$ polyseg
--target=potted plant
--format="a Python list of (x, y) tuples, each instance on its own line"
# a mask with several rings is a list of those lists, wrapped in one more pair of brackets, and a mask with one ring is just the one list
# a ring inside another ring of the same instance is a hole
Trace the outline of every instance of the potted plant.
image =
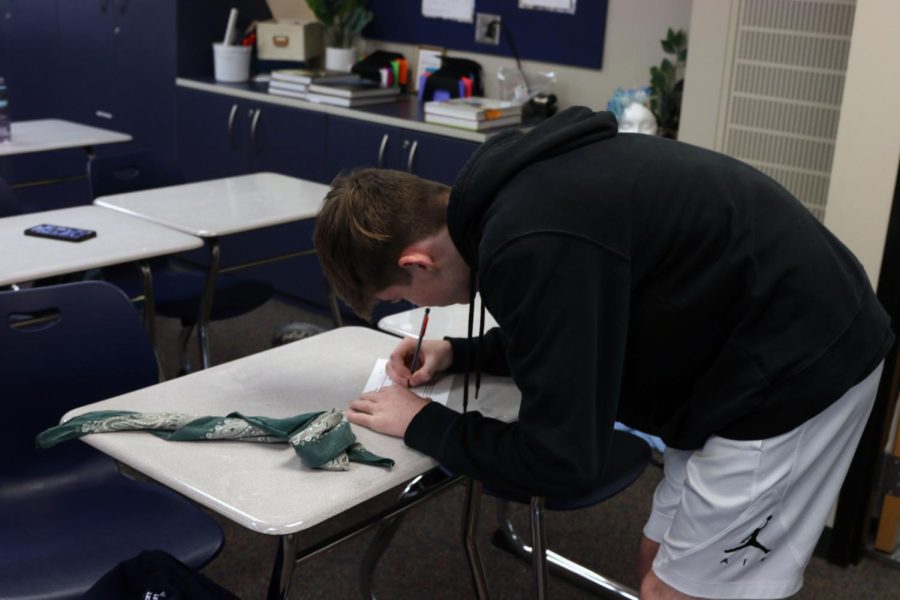
[(651, 78), (651, 94), (650, 107), (657, 119), (660, 136), (671, 138), (677, 138), (682, 96), (684, 83), (683, 78), (687, 55), (687, 35), (682, 29), (676, 32), (669, 28), (665, 39), (660, 41), (664, 52), (674, 57), (674, 62), (664, 58), (659, 67), (654, 66), (650, 68)]
[(324, 37), (326, 49), (325, 58), (325, 69), (349, 71), (355, 60), (354, 45), (360, 33), (373, 18), (373, 14), (368, 8), (368, 0), (307, 0), (307, 4), (324, 28)]

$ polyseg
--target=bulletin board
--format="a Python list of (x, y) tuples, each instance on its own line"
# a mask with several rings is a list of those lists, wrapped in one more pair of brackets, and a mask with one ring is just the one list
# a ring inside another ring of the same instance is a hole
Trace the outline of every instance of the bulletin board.
[(449, 20), (422, 17), (422, 0), (370, 0), (370, 7), (375, 17), (363, 34), (366, 38), (412, 44), (442, 46), (450, 51), (455, 50), (513, 57), (509, 42), (510, 34), (520, 58), (594, 69), (601, 69), (604, 44), (608, 0), (577, 0), (575, 14), (538, 10), (519, 9), (519, 0), (475, 0), (475, 12), (501, 15), (501, 29), (499, 46), (475, 43), (475, 24)]

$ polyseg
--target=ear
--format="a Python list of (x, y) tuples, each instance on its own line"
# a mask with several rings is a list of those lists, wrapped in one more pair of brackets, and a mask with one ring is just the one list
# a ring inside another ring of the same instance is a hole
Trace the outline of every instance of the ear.
[(434, 270), (435, 266), (434, 261), (430, 254), (419, 250), (412, 250), (410, 249), (403, 252), (398, 260), (398, 264), (401, 268), (408, 269), (420, 269), (428, 271)]

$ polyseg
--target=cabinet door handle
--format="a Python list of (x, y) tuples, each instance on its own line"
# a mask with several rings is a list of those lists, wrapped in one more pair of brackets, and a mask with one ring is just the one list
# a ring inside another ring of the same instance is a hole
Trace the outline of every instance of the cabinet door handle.
[(412, 173), (413, 169), (414, 160), (417, 148), (418, 142), (416, 139), (412, 144), (408, 154), (407, 167), (407, 172)]
[(232, 105), (230, 110), (227, 122), (227, 138), (229, 143), (232, 148), (235, 147), (234, 140), (233, 132), (234, 128), (234, 122), (238, 107), (236, 103)]
[(253, 113), (251, 124), (251, 150), (254, 154), (256, 150), (256, 137), (257, 127), (260, 117), (261, 113), (261, 109), (256, 109)]
[(385, 133), (381, 140), (377, 157), (377, 161), (376, 166), (379, 168), (383, 168), (385, 151), (389, 140), (389, 134)]

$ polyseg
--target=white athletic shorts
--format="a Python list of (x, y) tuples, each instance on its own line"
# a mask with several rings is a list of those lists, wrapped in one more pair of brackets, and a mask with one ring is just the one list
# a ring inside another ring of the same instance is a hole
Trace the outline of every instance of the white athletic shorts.
[(788, 433), (764, 440), (738, 441), (712, 436), (701, 449), (691, 451), (667, 449), (664, 455), (664, 477), (655, 491), (651, 516), (645, 526), (643, 535), (661, 544), (651, 569), (659, 579), (682, 593), (696, 597), (724, 599), (784, 598), (801, 589), (803, 573), (835, 502), (872, 407), (882, 371), (883, 364), (823, 412)]

